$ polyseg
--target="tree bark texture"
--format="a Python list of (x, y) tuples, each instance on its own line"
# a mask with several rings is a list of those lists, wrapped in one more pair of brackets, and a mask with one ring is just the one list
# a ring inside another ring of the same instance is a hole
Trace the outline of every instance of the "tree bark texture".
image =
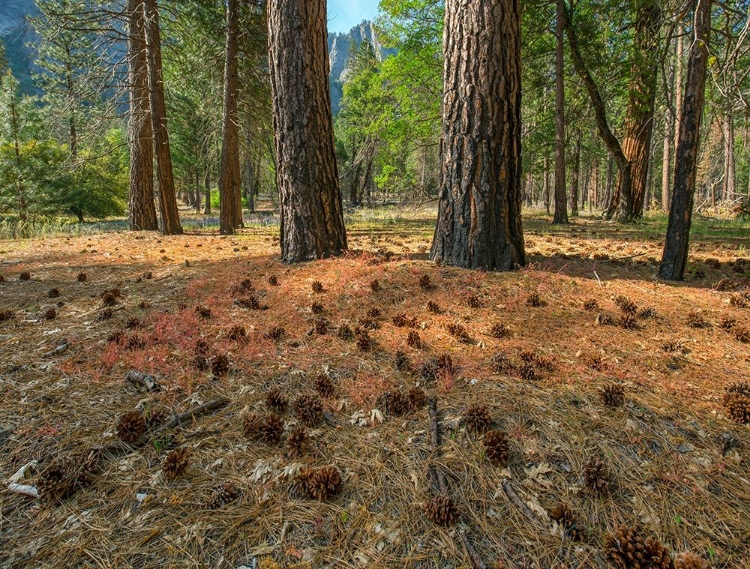
[(129, 25), (128, 46), (129, 114), (130, 175), (129, 182), (129, 226), (131, 230), (158, 230), (158, 223), (154, 198), (153, 165), (153, 140), (150, 110), (145, 28), (145, 17), (142, 0), (128, 0), (128, 19)]
[(696, 182), (698, 155), (702, 117), (704, 109), (706, 75), (711, 19), (711, 0), (693, 0), (695, 13), (694, 22), (695, 27), (688, 65), (677, 148), (676, 152), (673, 195), (662, 259), (658, 277), (668, 280), (683, 280), (688, 255), (689, 237)]
[(492, 270), (509, 270), (526, 263), (521, 218), (521, 116), (520, 13), (518, 0), (447, 0), (445, 5), (443, 122), (441, 144), (442, 177), (438, 217), (430, 258), (447, 265)]
[(731, 111), (727, 111), (723, 117), (722, 128), (724, 140), (724, 171), (722, 191), (722, 200), (730, 200), (734, 197), (736, 186), (736, 174), (734, 144), (734, 128), (733, 119)]
[(220, 203), (220, 233), (224, 235), (233, 234), (237, 228), (242, 226), (241, 176), (239, 149), (239, 119), (238, 106), (239, 92), (238, 69), (238, 48), (237, 44), (238, 28), (237, 0), (226, 0), (226, 31), (223, 116), (222, 143), (219, 183)]
[(576, 145), (573, 160), (574, 164), (571, 179), (571, 215), (574, 217), (578, 216), (578, 201), (580, 181), (580, 171), (581, 137), (581, 133), (578, 132), (576, 140)]
[(164, 94), (163, 76), (158, 9), (156, 0), (143, 0), (146, 18), (147, 56), (148, 63), (151, 116), (157, 168), (157, 178), (159, 186), (159, 203), (162, 220), (162, 233), (166, 235), (182, 234), (183, 230), (180, 223), (176, 197), (171, 157)]
[(564, 0), (557, 0), (556, 45), (556, 61), (555, 118), (555, 204), (553, 224), (568, 224), (568, 219), (566, 198), (565, 127), (565, 107), (564, 72)]
[(334, 145), (329, 82), (329, 62), (327, 48), (327, 25), (326, 0), (268, 0), (269, 54), (273, 106), (277, 185), (280, 192), (282, 260), (287, 263), (321, 258), (341, 253), (347, 246)]
[(635, 37), (631, 57), (631, 74), (622, 148), (626, 158), (631, 166), (631, 202), (626, 204), (626, 194), (621, 187), (621, 216), (630, 219), (642, 217), (647, 185), (650, 151), (653, 129), (654, 108), (656, 94), (659, 46), (659, 30), (661, 23), (661, 11), (659, 7), (659, 0), (636, 0)]

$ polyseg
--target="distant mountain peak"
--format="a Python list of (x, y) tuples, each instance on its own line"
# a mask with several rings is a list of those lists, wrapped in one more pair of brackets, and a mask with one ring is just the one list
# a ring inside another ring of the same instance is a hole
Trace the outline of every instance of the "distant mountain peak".
[(333, 113), (338, 114), (343, 93), (343, 83), (346, 79), (346, 73), (352, 48), (357, 49), (363, 41), (368, 41), (373, 47), (376, 57), (380, 61), (395, 53), (395, 49), (384, 47), (380, 41), (376, 30), (372, 22), (364, 19), (359, 25), (355, 26), (347, 33), (328, 33), (328, 43), (330, 70), (330, 88)]

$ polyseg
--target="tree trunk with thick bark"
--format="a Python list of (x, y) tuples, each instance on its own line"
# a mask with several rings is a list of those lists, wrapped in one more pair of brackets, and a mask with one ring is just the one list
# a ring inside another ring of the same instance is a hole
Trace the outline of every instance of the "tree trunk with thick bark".
[(733, 119), (731, 111), (727, 111), (723, 118), (722, 128), (724, 140), (724, 171), (722, 191), (722, 200), (729, 200), (733, 199), (736, 187), (735, 179), (736, 175), (734, 145), (734, 130)]
[[(659, 7), (659, 0), (636, 0), (635, 38), (631, 58), (631, 74), (622, 148), (626, 158), (631, 166), (631, 203), (621, 213), (626, 219), (642, 218), (647, 184), (657, 82), (659, 43), (659, 30), (661, 23), (661, 11)], [(625, 195), (621, 189), (620, 196)]]
[(574, 164), (571, 179), (571, 214), (574, 218), (578, 216), (578, 202), (580, 179), (580, 170), (581, 134), (579, 130), (576, 140), (576, 145), (573, 158)]
[(204, 177), (204, 183), (205, 205), (204, 214), (207, 215), (211, 214), (211, 184), (210, 167), (207, 165)]
[(347, 247), (334, 144), (329, 83), (329, 62), (327, 48), (327, 25), (326, 0), (268, 0), (269, 57), (274, 118), (277, 184), (280, 195), (282, 260), (287, 263), (321, 258), (342, 253)]
[(145, 28), (145, 14), (143, 10), (142, 0), (128, 0), (128, 20), (129, 24), (128, 47), (129, 115), (130, 176), (129, 181), (129, 226), (131, 230), (158, 230), (158, 223), (154, 198), (153, 165), (153, 140), (150, 110)]
[(239, 123), (238, 102), (239, 94), (237, 37), (238, 33), (237, 0), (226, 0), (226, 36), (224, 86), (224, 100), (221, 155), (219, 185), (220, 205), (220, 233), (224, 235), (233, 234), (237, 228), (242, 226), (241, 175), (239, 148)]
[[(566, 194), (565, 131), (565, 107), (564, 72), (564, 0), (557, 0), (556, 32), (556, 65), (555, 112), (555, 204), (553, 224), (565, 224), (569, 222), (567, 212)], [(572, 214), (577, 216), (577, 206), (575, 206), (576, 212)]]
[(550, 213), (550, 177), (549, 156), (545, 154), (543, 161), (543, 178), (542, 199), (547, 215), (551, 214)]
[(441, 145), (442, 176), (438, 217), (430, 259), (447, 265), (494, 270), (509, 270), (526, 263), (520, 211), (521, 141), (520, 13), (518, 0), (487, 0), (481, 1), (447, 0), (445, 6), (443, 119)]
[(146, 19), (147, 58), (148, 62), (150, 101), (152, 126), (156, 156), (159, 204), (162, 221), (162, 233), (166, 235), (182, 234), (176, 197), (165, 106), (159, 20), (156, 0), (143, 0)]
[(689, 238), (696, 181), (700, 133), (705, 97), (705, 88), (711, 21), (711, 0), (693, 0), (695, 26), (688, 67), (676, 154), (673, 197), (670, 212), (664, 249), (659, 271), (659, 277), (668, 280), (683, 280), (688, 255)]

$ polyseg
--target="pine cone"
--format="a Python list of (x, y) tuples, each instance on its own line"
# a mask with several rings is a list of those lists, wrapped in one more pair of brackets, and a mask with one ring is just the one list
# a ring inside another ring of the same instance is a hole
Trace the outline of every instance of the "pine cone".
[(423, 346), (419, 333), (415, 330), (411, 330), (408, 334), (407, 339), (407, 345), (413, 348), (417, 349), (421, 349)]
[(615, 302), (620, 309), (624, 314), (632, 315), (634, 316), (637, 312), (637, 305), (625, 296), (621, 295), (615, 298)]
[(458, 508), (450, 497), (440, 494), (423, 503), (423, 509), (426, 516), (434, 523), (441, 526), (450, 526), (457, 522), (460, 516)]
[(750, 331), (746, 327), (742, 326), (738, 326), (733, 329), (733, 334), (736, 340), (742, 343), (750, 343)]
[(618, 323), (621, 328), (629, 330), (638, 329), (638, 324), (635, 316), (629, 313), (624, 313), (620, 318)]
[(454, 375), (456, 371), (452, 358), (449, 353), (443, 353), (438, 356), (438, 365), (439, 371), (450, 376)]
[(316, 280), (311, 283), (311, 288), (314, 293), (322, 293), (324, 292), (324, 288), (323, 284), (319, 281)]
[(439, 369), (439, 364), (437, 358), (429, 358), (424, 361), (419, 370), (419, 374), (422, 380), (426, 382), (436, 382)]
[(613, 318), (609, 315), (605, 313), (600, 313), (596, 315), (595, 324), (598, 326), (610, 326), (614, 324)]
[(467, 305), (469, 308), (476, 309), (481, 307), (481, 302), (478, 296), (474, 295), (470, 295), (467, 299)]
[(532, 307), (543, 307), (546, 303), (537, 292), (529, 294), (526, 300), (526, 304)]
[(605, 539), (605, 557), (616, 569), (645, 569), (650, 568), (648, 553), (643, 539), (637, 529), (624, 526), (619, 526), (613, 534), (608, 534)]
[(523, 361), (517, 368), (517, 372), (520, 378), (527, 381), (534, 381), (538, 379), (535, 367), (533, 363), (527, 361)]
[(275, 275), (270, 275), (268, 278), (268, 284), (271, 286), (278, 286), (279, 282), (278, 281), (278, 277)]
[(117, 427), (118, 436), (123, 440), (130, 443), (133, 443), (140, 439), (146, 431), (146, 423), (142, 415), (136, 411), (132, 411), (126, 413), (121, 416), (118, 422)]
[(209, 509), (217, 509), (236, 500), (239, 496), (239, 490), (232, 484), (234, 483), (228, 481), (221, 485), (215, 487), (206, 503), (206, 507)]
[(494, 323), (490, 331), (493, 338), (500, 339), (507, 337), (511, 335), (510, 329), (506, 325), (502, 323)]
[(486, 456), (491, 463), (496, 466), (503, 467), (508, 464), (509, 454), (509, 444), (505, 433), (497, 430), (491, 430), (485, 433), (484, 442), (484, 447)]
[(324, 308), (323, 304), (320, 302), (314, 301), (311, 305), (311, 310), (313, 314), (320, 314), (323, 312)]
[(429, 290), (432, 286), (430, 277), (426, 274), (420, 276), (419, 283), (420, 288), (424, 290)]
[(740, 393), (728, 393), (725, 399), (725, 406), (731, 419), (737, 423), (742, 424), (746, 424), (750, 423), (750, 397), (744, 395)]
[(404, 372), (410, 370), (410, 364), (407, 356), (405, 352), (398, 350), (395, 355), (395, 363), (394, 363), (396, 370)]
[(357, 344), (358, 349), (363, 352), (369, 352), (372, 348), (373, 343), (371, 338), (367, 330), (365, 329), (358, 328), (355, 333)]
[(447, 329), (450, 334), (455, 338), (462, 342), (468, 342), (470, 338), (468, 333), (464, 326), (459, 323), (455, 322), (447, 325)]
[(425, 405), (426, 401), (426, 396), (424, 390), (419, 387), (414, 387), (409, 390), (408, 394), (409, 404), (412, 409), (420, 409)]
[(330, 378), (326, 374), (321, 374), (316, 378), (315, 383), (315, 388), (319, 395), (324, 398), (328, 398), (332, 397), (335, 393), (335, 388)]
[(238, 341), (246, 337), (247, 333), (245, 328), (240, 325), (236, 325), (231, 328), (227, 334), (228, 338), (234, 341)]
[(499, 374), (505, 374), (513, 370), (513, 365), (508, 355), (504, 352), (498, 352), (491, 357), (490, 362), (490, 366), (493, 372)]
[(675, 559), (674, 564), (674, 569), (708, 569), (710, 563), (699, 556), (689, 552), (680, 553)]
[(164, 474), (167, 480), (174, 480), (185, 472), (190, 462), (190, 452), (188, 448), (183, 447), (175, 450), (169, 453), (164, 461), (162, 468)]
[(203, 306), (197, 306), (195, 309), (195, 313), (201, 318), (207, 319), (211, 317), (212, 315), (211, 309), (207, 307)]
[(284, 413), (288, 406), (288, 399), (284, 396), (282, 392), (278, 387), (274, 387), (268, 392), (265, 403), (268, 408), (277, 413)]
[(383, 392), (378, 398), (375, 406), (390, 415), (401, 416), (407, 413), (411, 408), (411, 402), (408, 396), (399, 389)]
[(370, 283), (370, 288), (373, 292), (377, 292), (381, 289), (378, 279), (372, 279)]
[(427, 310), (432, 313), (434, 314), (438, 314), (442, 312), (441, 307), (435, 302), (431, 300), (427, 302)]
[(270, 413), (263, 417), (259, 417), (254, 412), (245, 417), (243, 425), (243, 430), (245, 437), (262, 441), (270, 445), (278, 444), (281, 438), (284, 428), (284, 423), (283, 419), (274, 413)]
[(594, 311), (598, 309), (599, 308), (598, 301), (595, 299), (587, 299), (586, 301), (585, 299), (583, 306), (584, 310), (589, 311)]
[(37, 486), (41, 497), (46, 500), (58, 500), (69, 496), (76, 491), (77, 473), (77, 467), (76, 462), (72, 457), (67, 456), (55, 458), (41, 473)]
[(340, 492), (343, 484), (340, 472), (334, 465), (327, 465), (319, 468), (311, 467), (305, 467), (301, 469), (298, 478), (298, 482), (304, 491), (309, 497), (323, 501)]
[(571, 507), (564, 503), (558, 503), (550, 514), (550, 517), (560, 525), (568, 536), (575, 541), (584, 541), (586, 536), (584, 530), (579, 523), (577, 517)]
[(700, 313), (696, 312), (692, 312), (688, 314), (686, 321), (687, 325), (693, 328), (708, 328), (710, 325), (703, 317)]
[(667, 548), (657, 540), (649, 536), (645, 541), (645, 546), (650, 569), (672, 569), (673, 564), (669, 549)]
[(491, 427), (491, 418), (487, 407), (483, 405), (478, 404), (469, 406), (463, 414), (462, 421), (468, 430), (479, 434), (484, 433)]
[(615, 384), (611, 384), (603, 387), (600, 393), (600, 399), (603, 404), (612, 407), (619, 407), (623, 405), (624, 401), (624, 390), (623, 386)]
[(303, 455), (307, 449), (309, 438), (307, 431), (303, 426), (296, 426), (291, 431), (287, 439), (287, 443), (288, 453), (291, 458), (296, 458)]
[(323, 402), (317, 395), (311, 394), (303, 394), (294, 401), (293, 407), (295, 416), (303, 423), (309, 426), (314, 426), (320, 422), (323, 416)]
[(209, 367), (210, 367), (210, 363), (207, 357), (202, 355), (195, 355), (193, 359), (192, 364), (195, 369), (199, 371), (204, 372), (208, 371)]
[(87, 274), (83, 272), (79, 272), (77, 276), (77, 281), (80, 282), (86, 282), (87, 280)]
[(228, 357), (224, 354), (219, 354), (214, 357), (211, 363), (211, 369), (214, 377), (218, 378), (226, 376), (229, 370), (229, 361)]
[(352, 341), (355, 337), (354, 332), (348, 324), (344, 323), (339, 326), (338, 332), (338, 336), (341, 340), (346, 341)]
[(275, 341), (281, 340), (285, 336), (286, 332), (284, 328), (279, 326), (274, 326), (266, 333), (265, 338)]
[(328, 324), (329, 326), (328, 320), (324, 317), (320, 317), (315, 319), (314, 326), (314, 330), (317, 335), (326, 335), (328, 331)]
[(585, 486), (591, 491), (597, 493), (605, 493), (608, 489), (608, 470), (605, 464), (597, 457), (591, 457), (584, 466), (584, 476)]

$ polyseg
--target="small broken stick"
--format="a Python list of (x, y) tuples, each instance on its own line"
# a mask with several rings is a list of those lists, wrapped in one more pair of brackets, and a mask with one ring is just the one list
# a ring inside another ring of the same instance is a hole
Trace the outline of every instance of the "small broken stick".
[(155, 377), (151, 375), (134, 370), (132, 370), (127, 373), (125, 380), (129, 383), (142, 390), (149, 392), (157, 392), (161, 390), (161, 388)]
[[(440, 444), (439, 422), (437, 408), (437, 398), (433, 397), (428, 400), (430, 422), (431, 444), (434, 453), (438, 452)], [(462, 542), (470, 559), (474, 569), (487, 569), (486, 565), (471, 544), (468, 537), (465, 532), (459, 531)], [(433, 465), (432, 469), (435, 473), (441, 493), (447, 496), (448, 492), (447, 481), (444, 474), (439, 466)]]

